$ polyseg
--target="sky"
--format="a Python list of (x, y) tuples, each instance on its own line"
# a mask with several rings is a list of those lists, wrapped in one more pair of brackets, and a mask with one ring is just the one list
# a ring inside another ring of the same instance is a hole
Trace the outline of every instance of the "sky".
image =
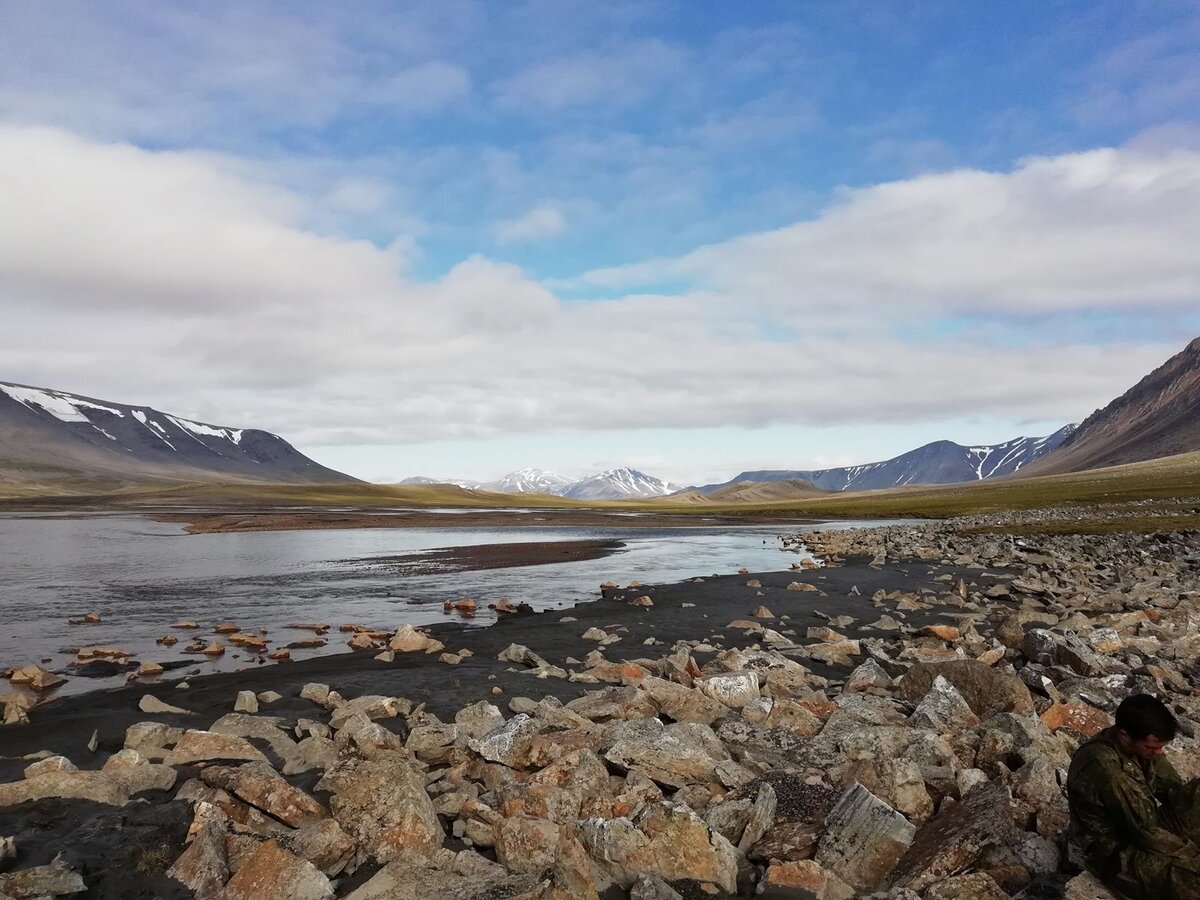
[(885, 459), (936, 438), (977, 444), (1048, 433), (1106, 404), (1200, 333), (1200, 4), (1173, 0), (946, 2), (619, 0), (171, 2), (5, 0), (0, 6), (0, 379), (154, 407), (210, 423), (273, 430), (322, 463), (373, 481), (420, 475), (487, 480), (528, 465), (576, 476), (627, 464), (682, 484), (721, 481), (744, 469), (825, 467)]

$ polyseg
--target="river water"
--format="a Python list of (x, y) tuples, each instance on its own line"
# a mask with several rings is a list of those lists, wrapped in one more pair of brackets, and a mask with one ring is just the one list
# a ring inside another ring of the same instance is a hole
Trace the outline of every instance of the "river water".
[[(187, 672), (229, 670), (249, 663), (235, 648), (216, 661), (179, 652), (193, 634), (209, 639), (216, 624), (229, 621), (248, 631), (266, 626), (275, 647), (307, 635), (282, 626), (294, 621), (319, 621), (333, 624), (328, 646), (316, 651), (293, 651), (294, 656), (346, 651), (345, 637), (335, 630), (340, 623), (360, 623), (383, 629), (445, 621), (441, 601), (470, 595), (483, 605), (504, 598), (545, 610), (597, 598), (602, 581), (674, 582), (699, 575), (728, 574), (743, 566), (753, 571), (784, 570), (799, 558), (795, 550), (782, 551), (778, 537), (788, 526), (699, 528), (559, 527), (351, 529), (187, 535), (181, 527), (127, 514), (68, 519), (22, 515), (0, 518), (0, 668), (48, 659), (44, 667), (69, 674), (64, 648), (101, 645), (117, 646), (159, 663), (187, 659)], [(620, 540), (625, 548), (606, 558), (503, 569), (399, 576), (394, 568), (371, 560), (439, 548), (486, 544), (582, 539)], [(155, 645), (154, 638), (170, 632), (169, 623), (191, 618), (206, 626), (197, 632), (174, 631), (181, 641), (174, 649)], [(124, 676), (106, 679), (71, 678), (59, 692), (72, 693), (121, 683)], [(69, 617), (100, 612), (100, 625), (69, 625)], [(482, 607), (473, 625), (488, 625), (492, 614)], [(852, 527), (826, 523), (822, 528)]]

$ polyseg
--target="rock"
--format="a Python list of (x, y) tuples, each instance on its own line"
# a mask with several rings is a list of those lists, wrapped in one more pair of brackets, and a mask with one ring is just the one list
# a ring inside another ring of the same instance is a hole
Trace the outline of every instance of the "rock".
[(234, 708), (235, 712), (246, 713), (257, 713), (259, 709), (258, 698), (252, 690), (239, 691), (236, 699)]
[(24, 769), (24, 774), (27, 779), (57, 772), (75, 772), (79, 770), (68, 758), (61, 756), (51, 756), (33, 763)]
[(154, 714), (193, 715), (193, 712), (177, 707), (173, 706), (162, 701), (152, 695), (146, 694), (139, 700), (139, 709), (143, 712)]
[(404, 850), (428, 854), (442, 845), (443, 830), (425, 787), (425, 780), (400, 752), (378, 751), (371, 759), (343, 758), (337, 761), (317, 784), (317, 789), (332, 792), (331, 807), (338, 824), (377, 862), (386, 863)]
[(846, 790), (826, 820), (826, 831), (817, 848), (816, 861), (855, 888), (867, 892), (874, 890), (884, 883), (913, 840), (916, 830), (905, 818), (861, 785), (855, 784)]
[(513, 643), (500, 652), (497, 658), (502, 661), (512, 662), (534, 668), (549, 667), (550, 665), (547, 661), (523, 645)]
[(332, 884), (313, 864), (282, 849), (274, 839), (262, 843), (255, 852), (244, 861), (222, 891), (216, 895), (216, 900), (326, 900), (335, 896)]
[(217, 807), (208, 803), (201, 802), (196, 804), (195, 819), (189, 831), (190, 842), (184, 851), (166, 872), (167, 876), (183, 884), (198, 898), (206, 900), (215, 896), (224, 886), (230, 877), (230, 868), (226, 850), (226, 832), (229, 818)]
[(348, 646), (353, 650), (358, 651), (371, 651), (375, 649), (375, 642), (367, 632), (357, 632), (347, 642)]
[(259, 702), (259, 703), (268, 705), (273, 704), (283, 699), (282, 695), (277, 692), (272, 690), (257, 693), (256, 698)]
[(785, 862), (774, 861), (767, 869), (760, 886), (760, 892), (771, 893), (775, 891), (800, 891), (804, 897), (812, 897), (816, 900), (853, 900), (857, 895), (856, 891), (838, 876), (811, 859)]
[(276, 839), (281, 848), (312, 863), (326, 876), (333, 877), (342, 872), (355, 856), (356, 844), (333, 819), (328, 819), (279, 835)]
[(435, 653), (440, 652), (445, 648), (443, 643), (416, 629), (406, 624), (397, 629), (388, 644), (388, 649), (397, 652), (416, 652)]
[(608, 761), (626, 770), (637, 768), (657, 782), (676, 788), (713, 780), (718, 762), (729, 757), (728, 752), (710, 727), (696, 723), (679, 723), (664, 727), (658, 719), (633, 719), (614, 729), (614, 740), (604, 756)]
[(752, 614), (754, 618), (775, 619), (776, 617), (769, 609), (761, 605), (756, 608)]
[(141, 752), (148, 757), (152, 755), (165, 755), (165, 748), (176, 743), (182, 735), (182, 729), (155, 722), (138, 722), (126, 729), (123, 747), (127, 749), (132, 749)]
[(481, 739), (504, 725), (505, 720), (500, 710), (496, 706), (485, 701), (480, 701), (472, 705), (459, 710), (455, 715), (455, 725), (457, 736), (463, 740), (474, 739)]
[(958, 690), (940, 674), (935, 677), (929, 692), (924, 696), (909, 720), (914, 727), (927, 728), (942, 734), (961, 732), (973, 727), (979, 723), (979, 719)]
[(330, 693), (330, 689), (328, 685), (317, 683), (306, 683), (299, 694), (302, 699), (306, 699), (323, 706), (327, 703)]
[(183, 732), (174, 749), (169, 752), (164, 760), (167, 765), (178, 766), (204, 761), (235, 760), (268, 762), (263, 753), (241, 737), (215, 733), (207, 731), (188, 730)]
[(760, 841), (770, 828), (774, 821), (778, 805), (777, 794), (769, 782), (758, 782), (757, 792), (749, 814), (749, 818), (737, 844), (739, 851), (744, 853)]
[(1009, 894), (1002, 890), (991, 875), (983, 872), (978, 872), (970, 874), (953, 876), (934, 884), (923, 896), (925, 900), (1010, 900)]
[(100, 771), (75, 771), (56, 769), (22, 781), (0, 784), (0, 808), (16, 805), (31, 800), (54, 798), (86, 800), (114, 806), (124, 806), (135, 794), (151, 790), (168, 790), (173, 786), (176, 778), (174, 770), (169, 767), (150, 763), (136, 751), (124, 750), (109, 759)]
[(800, 582), (792, 582), (787, 585), (786, 590), (796, 592), (816, 592), (819, 590), (816, 585), (810, 583)]
[(1054, 703), (1040, 717), (1052, 733), (1062, 729), (1083, 739), (1089, 739), (1114, 723), (1111, 715), (1087, 704), (1081, 703), (1068, 704)]
[(7, 896), (19, 900), (76, 894), (84, 892), (87, 888), (81, 876), (65, 866), (51, 863), (52, 865), (38, 866), (6, 874), (0, 874), (0, 896)]
[(496, 828), (495, 847), (498, 862), (508, 871), (518, 874), (531, 874), (543, 872), (553, 866), (559, 846), (559, 826), (547, 820), (525, 816), (506, 816)]
[(590, 856), (622, 887), (627, 889), (643, 874), (656, 875), (668, 881), (686, 879), (715, 885), (726, 893), (733, 893), (737, 887), (738, 853), (725, 838), (714, 832), (691, 810), (683, 805), (664, 802), (650, 805), (632, 821), (625, 818), (604, 819), (594, 818), (584, 820), (579, 826), (579, 839)]
[(329, 724), (331, 728), (337, 729), (355, 715), (360, 713), (370, 720), (388, 719), (411, 712), (411, 703), (404, 699), (379, 695), (366, 695), (339, 704), (330, 717)]
[(237, 767), (223, 766), (210, 766), (200, 771), (200, 779), (207, 785), (224, 790), (291, 827), (298, 828), (328, 817), (328, 810), (312, 797), (290, 784), (265, 763), (248, 763)]
[(960, 638), (960, 630), (954, 626), (933, 624), (927, 625), (918, 630), (917, 635), (933, 637), (941, 641), (950, 642), (958, 641)]
[(641, 874), (630, 889), (629, 896), (630, 900), (683, 900), (683, 896), (672, 888), (664, 879), (657, 875)]
[(138, 677), (151, 677), (163, 674), (164, 670), (163, 666), (153, 661), (144, 661), (135, 672)]
[(1119, 900), (1119, 898), (1104, 886), (1102, 882), (1094, 876), (1086, 872), (1073, 878), (1066, 884), (1062, 900)]
[(810, 658), (830, 666), (838, 666), (849, 665), (853, 658), (861, 654), (860, 643), (856, 640), (841, 640), (807, 645), (803, 649)]
[[(697, 722), (710, 725), (718, 719), (728, 714), (729, 707), (700, 690), (652, 676), (645, 676), (638, 685), (643, 692), (648, 695), (662, 713), (677, 722)], [(648, 710), (651, 715), (656, 711)]]
[(880, 689), (889, 689), (893, 679), (875, 659), (868, 659), (851, 672), (843, 686), (843, 693), (851, 693), (865, 691), (875, 688)]
[(1035, 709), (1027, 686), (1016, 676), (1005, 674), (976, 660), (955, 660), (946, 662), (926, 663), (914, 663), (898, 683), (896, 693), (900, 699), (912, 702), (918, 701), (928, 693), (937, 677), (941, 676), (960, 693), (974, 713), (982, 719), (999, 712), (1030, 713)]
[(541, 731), (541, 726), (528, 715), (520, 714), (515, 716), (501, 727), (496, 729), (480, 739), (471, 739), (467, 741), (468, 746), (486, 760), (503, 764), (512, 768), (523, 768), (528, 762), (528, 756), (532, 740)]
[(730, 708), (740, 709), (760, 696), (760, 689), (758, 673), (751, 671), (743, 671), (724, 674), (707, 676), (696, 682), (698, 689), (705, 695)]
[(1016, 838), (1008, 786), (1001, 783), (987, 783), (974, 788), (956, 804), (942, 811), (921, 828), (897, 866), (894, 884), (919, 892), (973, 865), (983, 852), (993, 846), (1011, 846)]
[(644, 607), (652, 607), (654, 604), (652, 598), (646, 595), (644, 595), (634, 598), (629, 601), (630, 605), (634, 605)]
[(65, 679), (48, 671), (37, 665), (29, 665), (14, 669), (9, 676), (11, 683), (23, 685), (31, 689), (39, 691), (46, 691), (65, 683)]

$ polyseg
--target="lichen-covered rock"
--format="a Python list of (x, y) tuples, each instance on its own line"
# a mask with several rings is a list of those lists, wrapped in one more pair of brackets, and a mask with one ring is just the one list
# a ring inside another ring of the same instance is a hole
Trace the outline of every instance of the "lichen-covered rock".
[(262, 843), (255, 852), (243, 861), (224, 889), (215, 895), (216, 900), (328, 900), (336, 895), (328, 878), (311, 863), (283, 850), (274, 839)]
[(912, 841), (917, 830), (904, 817), (858, 783), (847, 789), (826, 820), (826, 831), (817, 848), (816, 861), (855, 888), (869, 892), (884, 884)]
[(986, 718), (996, 713), (1009, 712), (1024, 714), (1033, 712), (1034, 706), (1028, 687), (1015, 675), (1008, 675), (976, 660), (954, 660), (934, 663), (915, 663), (898, 682), (896, 693), (899, 698), (913, 702), (919, 701), (929, 692), (938, 676), (942, 677), (960, 693), (975, 714), (981, 718)]
[(718, 762), (729, 758), (729, 753), (710, 727), (696, 723), (677, 723), (665, 727), (658, 719), (638, 719), (615, 727), (613, 741), (604, 756), (608, 761), (626, 770), (638, 768), (657, 782), (676, 788), (713, 780)]
[(441, 846), (443, 830), (425, 787), (425, 781), (402, 754), (394, 751), (380, 751), (370, 759), (345, 758), (338, 761), (317, 784), (317, 789), (328, 791), (333, 795), (330, 804), (338, 824), (376, 861), (386, 863), (405, 850), (427, 853)]
[(200, 779), (211, 787), (219, 788), (292, 827), (301, 827), (329, 817), (329, 811), (314, 798), (290, 784), (266, 763), (248, 763), (240, 766), (209, 766), (200, 772)]

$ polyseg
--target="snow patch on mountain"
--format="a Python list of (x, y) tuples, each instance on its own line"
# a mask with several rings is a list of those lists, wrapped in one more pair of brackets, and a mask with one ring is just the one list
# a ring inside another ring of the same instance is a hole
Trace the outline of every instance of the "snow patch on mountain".
[(627, 467), (623, 467), (609, 470), (571, 484), (562, 494), (565, 498), (588, 500), (640, 498), (663, 496), (676, 491), (676, 487), (655, 477)]

